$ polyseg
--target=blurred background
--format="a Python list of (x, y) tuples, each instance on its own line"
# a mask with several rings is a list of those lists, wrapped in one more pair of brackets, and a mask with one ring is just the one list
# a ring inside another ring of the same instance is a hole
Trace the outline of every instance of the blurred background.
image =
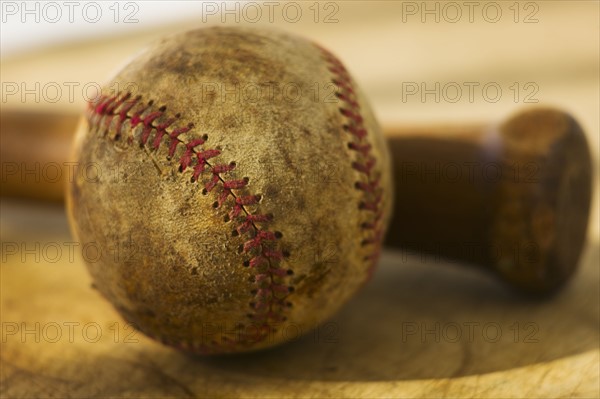
[[(131, 333), (111, 307), (90, 288), (81, 256), (66, 251), (72, 241), (61, 205), (61, 182), (46, 165), (52, 162), (62, 165), (69, 147), (74, 121), (100, 86), (149, 43), (169, 33), (212, 25), (244, 25), (282, 29), (311, 38), (339, 56), (365, 91), (385, 132), (404, 126), (499, 122), (519, 110), (540, 105), (556, 106), (574, 115), (588, 136), (597, 181), (597, 163), (600, 140), (600, 7), (597, 1), (519, 1), (475, 2), (349, 1), (226, 2), (222, 1), (24, 2), (2, 1), (1, 49), (2, 121), (2, 266), (0, 270), (2, 310), (2, 396), (124, 397), (149, 396), (242, 395), (326, 396), (330, 394), (421, 397), (444, 396), (598, 396), (598, 186), (595, 180), (588, 239), (580, 272), (565, 292), (543, 303), (520, 300), (488, 278), (468, 270), (449, 268), (443, 260), (386, 252), (376, 279), (331, 323), (332, 342), (313, 336), (252, 357), (198, 360), (175, 353), (136, 334), (134, 344), (125, 339)], [(444, 326), (457, 324), (463, 334), (457, 341), (443, 335)], [(480, 331), (489, 323), (502, 332), (496, 341)], [(32, 173), (23, 175), (21, 160), (39, 160)], [(474, 338), (466, 339), (469, 322), (478, 324)], [(14, 189), (15, 166), (23, 187)], [(102, 332), (95, 342), (89, 326)], [(44, 140), (44, 146), (31, 147), (31, 140)], [(67, 335), (73, 325), (74, 339)]]
[[(148, 1), (113, 3), (81, 2), (68, 6), (52, 2), (35, 2), (27, 6), (12, 2), (3, 2), (2, 49), (2, 106), (4, 110), (30, 110), (78, 114), (100, 86), (147, 44), (166, 34), (209, 25), (244, 25), (272, 27), (304, 35), (330, 48), (344, 60), (367, 94), (382, 126), (446, 123), (496, 122), (525, 107), (540, 105), (556, 106), (573, 114), (588, 134), (592, 150), (597, 154), (599, 144), (598, 97), (598, 3), (591, 1), (499, 2), (478, 2), (466, 6), (455, 2), (407, 2), (399, 1), (363, 2), (283, 2), (279, 3), (235, 2), (172, 2)], [(598, 237), (597, 224), (592, 224), (592, 235)]]

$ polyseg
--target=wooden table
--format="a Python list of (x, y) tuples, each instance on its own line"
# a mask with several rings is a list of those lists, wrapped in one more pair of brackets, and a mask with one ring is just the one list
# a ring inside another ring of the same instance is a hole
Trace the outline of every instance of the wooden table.
[[(599, 332), (599, 243), (589, 243), (579, 273), (563, 292), (547, 300), (525, 300), (490, 277), (472, 269), (406, 253), (386, 251), (375, 279), (331, 320), (312, 333), (289, 344), (263, 352), (229, 357), (195, 358), (176, 352), (133, 331), (93, 288), (82, 260), (82, 249), (74, 246), (62, 209), (56, 206), (32, 207), (7, 201), (2, 206), (3, 264), (1, 268), (2, 316), (2, 397), (235, 397), (346, 397), (593, 397), (598, 396)], [(69, 248), (73, 248), (74, 257), (69, 260)], [(57, 248), (63, 253), (57, 262)]]

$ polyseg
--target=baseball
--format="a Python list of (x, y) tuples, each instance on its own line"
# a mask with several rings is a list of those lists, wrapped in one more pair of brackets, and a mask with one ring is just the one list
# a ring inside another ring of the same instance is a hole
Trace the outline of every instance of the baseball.
[(368, 103), (348, 71), (333, 54), (308, 40), (278, 31), (232, 27), (217, 27), (194, 30), (166, 38), (137, 56), (103, 87), (101, 95), (90, 103), (76, 135), (74, 156), (77, 169), (68, 189), (67, 207), (72, 230), (82, 245), (94, 243), (102, 255), (85, 261), (98, 291), (113, 304), (122, 317), (148, 336), (181, 350), (204, 354), (243, 352), (274, 346), (308, 332), (334, 314), (369, 278), (376, 265), (390, 213), (391, 193), (390, 160), (379, 128)]

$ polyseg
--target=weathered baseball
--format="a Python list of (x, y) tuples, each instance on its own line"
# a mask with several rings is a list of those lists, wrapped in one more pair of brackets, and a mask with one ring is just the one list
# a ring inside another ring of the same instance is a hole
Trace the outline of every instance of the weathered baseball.
[(78, 132), (75, 147), (76, 177), (68, 190), (68, 210), (73, 231), (83, 245), (94, 243), (102, 255), (86, 262), (97, 288), (125, 318), (150, 337), (184, 350), (207, 354), (257, 350), (299, 337), (328, 318), (357, 291), (373, 271), (378, 258), (391, 204), (391, 180), (385, 143), (368, 104), (344, 66), (334, 55), (308, 40), (277, 31), (216, 27), (196, 30), (166, 38), (134, 59), (103, 90), (102, 96), (91, 102)]

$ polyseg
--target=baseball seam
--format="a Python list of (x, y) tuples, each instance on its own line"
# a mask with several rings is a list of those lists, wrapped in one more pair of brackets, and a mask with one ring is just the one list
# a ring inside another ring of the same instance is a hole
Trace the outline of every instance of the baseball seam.
[[(118, 141), (127, 133), (125, 127), (129, 121), (127, 144), (133, 144), (137, 127), (141, 125), (142, 131), (138, 138), (141, 148), (149, 144), (152, 150), (158, 150), (165, 137), (169, 140), (168, 159), (173, 159), (179, 145), (184, 145), (184, 151), (179, 160), (179, 172), (183, 173), (188, 168), (193, 169), (191, 181), (196, 183), (203, 174), (213, 174), (205, 184), (201, 194), (207, 195), (220, 185), (221, 191), (213, 205), (214, 208), (221, 208), (231, 196), (234, 202), (226, 218), (226, 222), (235, 220), (239, 222), (231, 234), (235, 236), (249, 235), (249, 239), (238, 248), (238, 253), (251, 257), (243, 262), (243, 266), (255, 269), (254, 282), (257, 288), (250, 291), (253, 299), (249, 305), (255, 311), (246, 315), (259, 325), (252, 334), (238, 334), (238, 340), (234, 341), (223, 336), (224, 345), (213, 341), (213, 346), (250, 345), (266, 339), (274, 330), (273, 323), (286, 321), (285, 309), (292, 306), (286, 299), (294, 287), (283, 284), (285, 278), (294, 271), (280, 267), (283, 260), (291, 255), (287, 252), (280, 250), (277, 243), (282, 236), (280, 232), (267, 230), (266, 226), (274, 217), (270, 214), (251, 213), (246, 207), (252, 205), (257, 205), (261, 199), (261, 195), (240, 195), (232, 191), (247, 189), (248, 178), (237, 180), (226, 180), (220, 175), (236, 169), (236, 163), (222, 164), (213, 164), (208, 160), (222, 154), (219, 149), (202, 149), (208, 139), (208, 135), (185, 142), (178, 137), (195, 128), (193, 122), (173, 128), (180, 118), (180, 113), (167, 119), (165, 106), (156, 109), (152, 100), (146, 103), (141, 103), (141, 95), (133, 98), (131, 93), (126, 92), (110, 96), (102, 95), (88, 104), (88, 119), (91, 127), (98, 129), (104, 128), (103, 136), (112, 128), (115, 133), (113, 140)], [(205, 353), (210, 352), (211, 347), (204, 344), (177, 342), (167, 342), (170, 344), (196, 350)], [(149, 139), (154, 131), (153, 141)]]
[(370, 263), (368, 271), (368, 280), (372, 276), (377, 264), (380, 255), (383, 232), (383, 210), (381, 205), (383, 198), (383, 190), (380, 184), (380, 174), (375, 171), (376, 160), (371, 151), (373, 146), (367, 141), (368, 132), (365, 126), (357, 96), (349, 73), (339, 59), (329, 51), (317, 45), (321, 52), (330, 72), (333, 76), (331, 81), (337, 88), (335, 95), (343, 104), (337, 109), (345, 118), (346, 122), (343, 126), (344, 130), (352, 136), (353, 140), (348, 143), (348, 148), (358, 154), (359, 160), (352, 161), (352, 168), (361, 174), (366, 181), (355, 181), (355, 188), (363, 192), (363, 197), (358, 205), (358, 209), (373, 213), (370, 221), (361, 223), (360, 228), (368, 234), (361, 242), (361, 246), (375, 246), (363, 260)]
[[(246, 316), (259, 324), (253, 334), (238, 334), (237, 342), (223, 335), (221, 342), (212, 341), (210, 345), (194, 342), (166, 342), (165, 337), (158, 337), (162, 342), (203, 353), (212, 353), (216, 347), (220, 349), (235, 349), (235, 345), (252, 345), (266, 339), (275, 329), (274, 323), (286, 321), (285, 310), (292, 305), (286, 300), (293, 287), (284, 284), (285, 278), (294, 271), (282, 268), (280, 263), (291, 254), (280, 249), (277, 243), (282, 236), (280, 232), (267, 230), (266, 226), (274, 216), (251, 212), (245, 207), (259, 204), (261, 195), (244, 195), (235, 192), (247, 190), (249, 179), (227, 180), (220, 175), (235, 170), (237, 163), (215, 164), (208, 160), (221, 154), (221, 149), (204, 149), (208, 134), (185, 142), (179, 136), (196, 128), (193, 123), (179, 125), (180, 113), (167, 119), (166, 106), (155, 108), (153, 100), (143, 103), (140, 96), (133, 98), (129, 91), (111, 96), (102, 95), (89, 103), (88, 118), (91, 128), (104, 129), (103, 136), (111, 130), (116, 133), (111, 139), (118, 141), (128, 132), (127, 143), (132, 145), (137, 138), (141, 147), (149, 146), (151, 150), (159, 150), (164, 138), (169, 141), (167, 159), (172, 160), (179, 146), (184, 146), (183, 154), (178, 158), (179, 172), (183, 173), (188, 168), (192, 169), (191, 181), (196, 182), (206, 174), (213, 176), (205, 183), (202, 194), (207, 195), (220, 186), (221, 191), (212, 207), (220, 208), (232, 197), (233, 203), (225, 221), (239, 221), (232, 234), (241, 236), (246, 234), (250, 237), (238, 249), (238, 253), (250, 256), (242, 265), (255, 269), (254, 282), (257, 288), (250, 291), (253, 299), (249, 305), (255, 311)], [(332, 76), (331, 82), (337, 86), (336, 96), (343, 103), (338, 109), (345, 119), (343, 129), (354, 138), (348, 144), (348, 149), (359, 155), (351, 165), (363, 178), (355, 183), (355, 189), (362, 191), (362, 198), (358, 205), (359, 210), (372, 213), (368, 220), (361, 223), (360, 228), (367, 233), (360, 245), (374, 247), (362, 260), (369, 263), (368, 276), (373, 275), (381, 250), (383, 212), (382, 208), (383, 190), (380, 184), (380, 173), (375, 171), (376, 160), (371, 151), (372, 147), (367, 139), (368, 135), (351, 77), (341, 62), (333, 54), (317, 45)], [(143, 129), (136, 134), (139, 125)]]

